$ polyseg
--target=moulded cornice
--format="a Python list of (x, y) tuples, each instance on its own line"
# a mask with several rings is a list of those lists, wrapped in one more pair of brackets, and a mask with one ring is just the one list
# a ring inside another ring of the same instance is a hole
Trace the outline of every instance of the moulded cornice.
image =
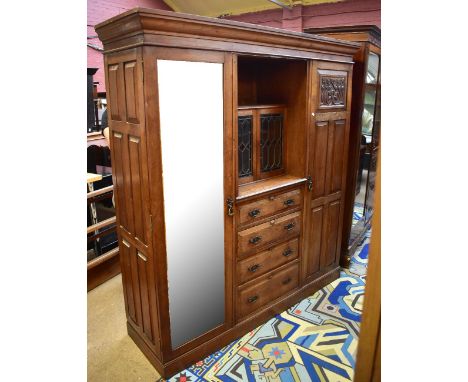
[(330, 27), (308, 28), (304, 31), (305, 33), (318, 34), (332, 34), (336, 35), (336, 38), (340, 38), (340, 34), (352, 34), (356, 36), (355, 41), (369, 42), (379, 47), (381, 46), (381, 30), (378, 26), (374, 25), (354, 25), (352, 26), (336, 26)]
[(133, 46), (144, 45), (153, 45), (147, 35), (162, 35), (227, 41), (250, 44), (256, 44), (284, 48), (306, 50), (351, 56), (360, 48), (358, 43), (348, 42), (327, 37), (307, 34), (228, 20), (165, 11), (140, 8), (135, 8), (96, 25), (95, 29), (104, 46), (105, 51), (114, 50), (125, 47), (125, 42), (131, 39)]

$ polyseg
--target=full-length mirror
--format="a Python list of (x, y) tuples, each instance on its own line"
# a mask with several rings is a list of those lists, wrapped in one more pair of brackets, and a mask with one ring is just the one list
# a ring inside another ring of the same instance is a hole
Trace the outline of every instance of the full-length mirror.
[(157, 60), (160, 122), (163, 171), (164, 208), (166, 231), (169, 306), (172, 348), (177, 347), (224, 323), (225, 318), (224, 255), (224, 205), (223, 182), (223, 64), (215, 63)]

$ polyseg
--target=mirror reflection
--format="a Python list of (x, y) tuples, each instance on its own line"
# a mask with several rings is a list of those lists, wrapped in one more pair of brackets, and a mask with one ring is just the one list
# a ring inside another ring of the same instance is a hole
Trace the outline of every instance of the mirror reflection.
[(375, 176), (378, 145), (380, 126), (380, 57), (376, 54), (371, 52), (368, 57), (367, 68), (365, 79), (365, 85), (364, 100), (361, 123), (361, 132), (359, 154), (359, 162), (355, 194), (355, 199), (351, 232), (349, 246), (353, 243), (363, 231), (363, 227), (368, 223), (372, 216), (373, 208), (373, 199), (375, 184)]
[(166, 229), (167, 270), (171, 340), (173, 349), (224, 323), (225, 304), (224, 283), (224, 202), (223, 179), (223, 64), (164, 60), (157, 60), (163, 173), (164, 209)]

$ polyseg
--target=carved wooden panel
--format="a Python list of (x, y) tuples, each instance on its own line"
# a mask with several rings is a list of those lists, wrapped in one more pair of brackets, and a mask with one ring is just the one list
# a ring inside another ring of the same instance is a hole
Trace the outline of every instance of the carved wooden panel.
[(122, 280), (124, 287), (124, 294), (126, 301), (126, 310), (129, 316), (135, 324), (137, 322), (134, 295), (130, 261), (131, 251), (130, 244), (125, 240), (121, 240), (121, 244), (119, 249), (120, 253), (122, 273)]
[(347, 72), (337, 71), (319, 70), (319, 105), (319, 109), (346, 108), (347, 79)]
[(148, 189), (143, 184), (141, 164), (143, 159), (141, 157), (141, 141), (139, 137), (135, 137), (130, 135), (128, 141), (131, 181), (132, 208), (134, 223), (134, 233), (136, 238), (143, 243), (147, 244), (147, 234), (148, 236), (147, 228), (145, 224), (145, 210), (147, 207), (145, 201), (147, 198)]
[(110, 118), (115, 121), (125, 121), (134, 124), (139, 124), (140, 120), (138, 116), (139, 112), (139, 101), (138, 86), (140, 73), (139, 72), (136, 61), (128, 61), (128, 62), (112, 64), (108, 66), (108, 93), (110, 108)]
[(112, 102), (111, 113), (110, 115), (112, 120), (116, 120), (121, 121), (122, 119), (122, 110), (120, 110), (120, 102), (119, 97), (122, 97), (124, 95), (119, 94), (118, 86), (120, 74), (120, 64), (112, 64), (114, 65), (109, 65), (108, 70), (108, 97), (111, 104)]
[(142, 332), (150, 343), (154, 343), (154, 330), (153, 326), (151, 308), (154, 302), (149, 295), (150, 288), (149, 283), (151, 269), (148, 266), (148, 259), (145, 253), (139, 250), (126, 240), (122, 239), (120, 248), (121, 252), (122, 273), (127, 312), (132, 321)]
[(139, 285), (142, 315), (142, 320), (141, 324), (142, 330), (147, 339), (153, 342), (153, 334), (151, 322), (151, 317), (150, 308), (151, 302), (149, 298), (149, 291), (150, 287), (148, 284), (148, 260), (146, 255), (142, 252), (136, 251), (137, 270)]
[(141, 326), (142, 320), (142, 306), (141, 302), (140, 289), (139, 275), (136, 252), (137, 252), (135, 247), (131, 246), (129, 253), (130, 275), (132, 284), (133, 296), (135, 304), (135, 323), (139, 326)]
[(323, 205), (316, 208), (313, 208), (310, 215), (311, 219), (310, 224), (308, 229), (309, 243), (308, 253), (307, 260), (307, 270), (306, 277), (312, 276), (314, 274), (319, 270), (320, 262), (320, 258), (322, 243), (322, 232), (324, 209)]
[(317, 122), (315, 126), (314, 158), (313, 165), (313, 187), (312, 191), (313, 193), (312, 197), (315, 198), (325, 195), (325, 189), (327, 161), (328, 130), (329, 122), (327, 121), (323, 121), (321, 122)]
[(148, 212), (148, 189), (145, 185), (145, 181), (142, 166), (142, 151), (141, 138), (123, 133), (114, 132), (112, 136), (112, 146), (115, 153), (113, 162), (117, 204), (118, 207), (117, 212), (119, 219), (120, 226), (142, 243), (148, 245), (149, 235), (146, 222), (146, 216)]
[(115, 196), (119, 221), (119, 226), (141, 243), (149, 245), (150, 235), (148, 231), (149, 211), (149, 191), (146, 184), (148, 174), (146, 174), (144, 133), (140, 115), (142, 102), (141, 75), (141, 67), (136, 59), (129, 54), (123, 61), (117, 63), (111, 62), (108, 66), (108, 87), (110, 106), (111, 147), (113, 152), (113, 172)]
[(345, 146), (345, 120), (332, 121), (334, 128), (333, 135), (332, 150), (333, 154), (331, 160), (331, 186), (330, 191), (333, 192), (340, 191), (342, 186), (343, 167), (343, 163)]
[(125, 186), (124, 175), (126, 171), (124, 169), (126, 163), (124, 159), (125, 143), (123, 141), (124, 137), (123, 133), (118, 132), (114, 132), (111, 137), (112, 141), (112, 150), (114, 153), (113, 162), (113, 173), (114, 187), (116, 191), (117, 206), (116, 213), (119, 218), (119, 224), (129, 232), (129, 226), (128, 211), (131, 206), (127, 206), (127, 200), (126, 196), (129, 191)]
[(139, 123), (138, 114), (138, 104), (137, 89), (136, 87), (138, 82), (136, 66), (137, 65), (136, 60), (132, 62), (127, 62), (124, 64), (125, 84), (125, 89), (126, 119), (128, 122), (137, 124)]
[(332, 264), (336, 261), (338, 241), (338, 235), (340, 215), (340, 200), (330, 203), (328, 207), (326, 222), (327, 226), (326, 231), (326, 250), (323, 252), (324, 256), (323, 266), (326, 267)]

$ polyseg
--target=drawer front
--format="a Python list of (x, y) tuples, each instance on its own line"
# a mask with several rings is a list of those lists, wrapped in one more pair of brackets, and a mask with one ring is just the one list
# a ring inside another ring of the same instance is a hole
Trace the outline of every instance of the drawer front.
[(297, 258), (298, 256), (298, 238), (275, 246), (263, 251), (256, 255), (241, 261), (237, 263), (237, 271), (238, 283), (240, 284), (253, 279), (281, 266), (282, 265)]
[(256, 283), (247, 287), (239, 287), (237, 295), (237, 318), (245, 317), (256, 310), (280, 297), (290, 291), (298, 287), (299, 281), (299, 263), (295, 262), (286, 268), (269, 276), (263, 278)]
[(241, 224), (254, 222), (257, 220), (279, 213), (298, 207), (302, 207), (302, 193), (300, 189), (295, 190), (284, 193), (273, 195), (269, 197), (260, 199), (246, 204), (239, 207), (239, 223)]
[(255, 251), (256, 249), (275, 241), (284, 239), (285, 240), (300, 233), (301, 225), (301, 212), (296, 212), (279, 218), (273, 219), (267, 222), (242, 231), (238, 232), (238, 252), (240, 255)]

